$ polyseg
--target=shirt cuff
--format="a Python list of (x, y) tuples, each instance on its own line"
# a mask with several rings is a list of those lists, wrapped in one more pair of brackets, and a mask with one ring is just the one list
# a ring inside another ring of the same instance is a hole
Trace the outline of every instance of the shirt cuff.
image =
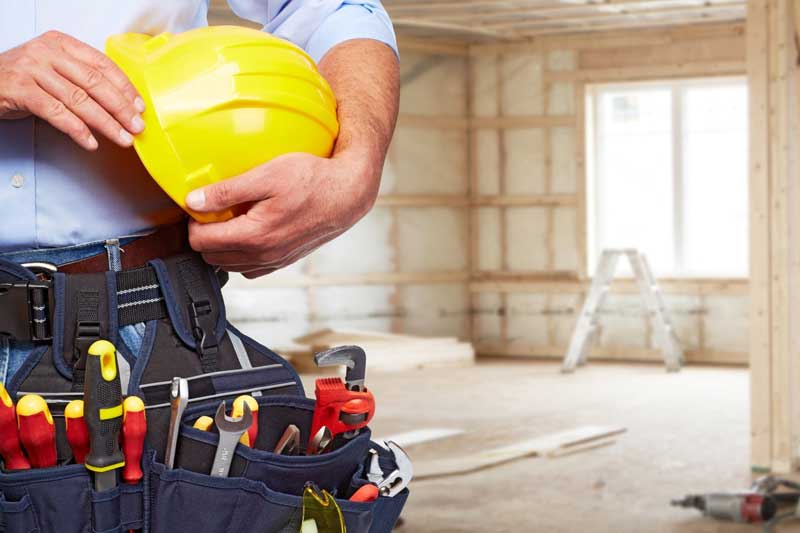
[(336, 11), (325, 19), (306, 43), (306, 51), (315, 61), (319, 62), (329, 50), (338, 44), (348, 40), (365, 38), (380, 41), (391, 47), (399, 57), (398, 49), (394, 30), (389, 16), (379, 5), (377, 7), (360, 4), (349, 4), (345, 3)]

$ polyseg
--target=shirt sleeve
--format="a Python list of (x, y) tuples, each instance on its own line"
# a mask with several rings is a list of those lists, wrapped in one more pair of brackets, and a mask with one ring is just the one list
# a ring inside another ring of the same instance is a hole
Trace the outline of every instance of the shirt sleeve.
[(239, 17), (262, 24), (265, 31), (288, 40), (303, 48), (318, 62), (332, 47), (347, 40), (361, 38), (373, 39), (385, 43), (397, 53), (396, 39), (390, 18), (379, 0), (228, 0), (229, 5)]

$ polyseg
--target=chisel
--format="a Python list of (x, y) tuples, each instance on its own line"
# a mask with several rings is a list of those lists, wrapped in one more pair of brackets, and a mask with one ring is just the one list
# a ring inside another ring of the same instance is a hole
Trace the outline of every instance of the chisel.
[(101, 340), (94, 343), (90, 346), (86, 360), (86, 369), (84, 391), (85, 410), (84, 417), (89, 430), (90, 442), (90, 451), (85, 462), (86, 468), (94, 473), (94, 486), (96, 491), (103, 491), (117, 486), (117, 469), (124, 467), (125, 459), (119, 445), (119, 437), (121, 429), (123, 413), (121, 384), (117, 367), (115, 347), (109, 341)]

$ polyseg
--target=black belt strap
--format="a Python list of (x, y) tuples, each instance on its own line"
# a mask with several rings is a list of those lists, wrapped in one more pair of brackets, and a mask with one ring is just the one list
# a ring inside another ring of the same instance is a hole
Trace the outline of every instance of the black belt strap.
[(72, 391), (77, 392), (82, 391), (84, 387), (86, 356), (88, 350), (92, 343), (100, 339), (103, 334), (103, 328), (100, 322), (101, 318), (99, 315), (100, 297), (99, 291), (92, 289), (78, 291), (76, 304), (77, 314), (77, 319), (73, 358), (73, 384)]
[(211, 303), (201, 278), (205, 273), (199, 266), (197, 261), (192, 258), (188, 258), (178, 262), (177, 267), (188, 298), (188, 308), (190, 323), (196, 344), (196, 350), (201, 358), (201, 365), (204, 373), (214, 372), (218, 370), (217, 356), (219, 348), (215, 332), (214, 316)]
[(118, 311), (118, 325), (122, 326), (164, 318), (168, 315), (163, 296), (155, 270), (151, 267), (142, 267), (135, 269), (119, 272), (116, 276)]

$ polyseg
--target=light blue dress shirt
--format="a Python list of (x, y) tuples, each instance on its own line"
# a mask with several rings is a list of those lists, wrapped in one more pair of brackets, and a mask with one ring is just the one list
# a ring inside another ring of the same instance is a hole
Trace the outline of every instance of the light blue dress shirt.
[[(123, 149), (97, 136), (101, 147), (94, 153), (85, 152), (64, 135), (41, 120), (28, 118), (17, 120), (0, 120), (0, 252), (70, 245), (136, 234), (179, 219), (181, 212), (155, 184), (140, 163), (133, 149)], [(0, 0), (0, 53), (21, 44), (51, 29), (69, 34), (101, 50), (108, 35), (127, 32), (158, 33), (168, 31), (173, 33), (207, 25), (208, 0)], [(264, 30), (294, 42), (318, 60), (334, 45), (352, 38), (372, 38), (397, 48), (390, 20), (379, 0), (227, 0), (233, 11), (241, 17), (264, 25)]]

